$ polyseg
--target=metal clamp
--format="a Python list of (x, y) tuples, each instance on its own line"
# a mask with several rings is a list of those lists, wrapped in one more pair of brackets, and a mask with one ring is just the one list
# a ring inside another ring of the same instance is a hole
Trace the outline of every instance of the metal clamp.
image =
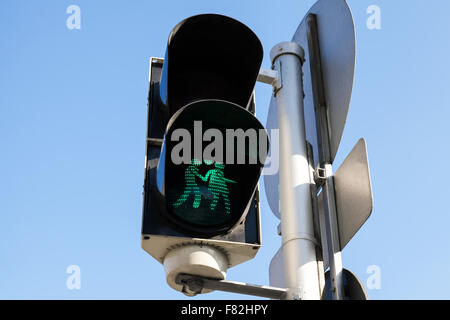
[(332, 172), (332, 168), (331, 164), (326, 164), (322, 167), (318, 166), (314, 171), (314, 179), (317, 186), (321, 186), (323, 185), (325, 180), (330, 177), (333, 176)]
[(202, 292), (203, 289), (217, 290), (235, 293), (250, 295), (274, 299), (285, 299), (287, 291), (287, 289), (267, 286), (254, 285), (240, 282), (212, 279), (195, 275), (185, 274), (181, 273), (176, 278), (176, 283), (183, 286), (183, 293), (189, 296), (193, 296)]
[(315, 246), (320, 247), (321, 247), (321, 245), (317, 239), (313, 235), (305, 233), (294, 233), (286, 235), (284, 241), (283, 246), (290, 241), (301, 239), (306, 240), (312, 242)]
[(282, 83), (280, 73), (278, 70), (266, 69), (261, 68), (257, 78), (258, 83), (259, 82), (260, 82), (271, 85), (273, 89), (274, 94), (281, 89), (282, 85)]
[(153, 138), (147, 138), (147, 142), (148, 142), (150, 146), (161, 147), (163, 143), (163, 139)]

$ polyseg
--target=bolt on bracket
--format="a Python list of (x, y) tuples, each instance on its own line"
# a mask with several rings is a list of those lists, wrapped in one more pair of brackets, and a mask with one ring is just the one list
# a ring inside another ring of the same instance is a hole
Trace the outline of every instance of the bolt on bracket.
[(261, 82), (267, 84), (272, 85), (274, 94), (279, 90), (282, 88), (282, 82), (280, 78), (280, 74), (278, 70), (267, 69), (261, 68), (256, 81)]
[(183, 293), (189, 296), (193, 296), (201, 293), (202, 289), (218, 290), (223, 291), (256, 296), (274, 299), (285, 299), (287, 291), (287, 289), (267, 286), (263, 286), (250, 284), (239, 282), (206, 278), (200, 276), (180, 273), (176, 278), (176, 283), (183, 286)]

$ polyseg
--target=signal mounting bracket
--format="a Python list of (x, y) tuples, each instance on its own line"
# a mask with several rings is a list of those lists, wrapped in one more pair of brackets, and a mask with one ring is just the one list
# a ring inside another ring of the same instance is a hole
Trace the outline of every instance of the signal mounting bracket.
[(272, 85), (274, 94), (279, 91), (282, 87), (282, 83), (280, 74), (277, 70), (267, 69), (261, 68), (256, 81), (261, 82), (267, 84)]
[(314, 179), (317, 186), (322, 186), (327, 178), (331, 177), (333, 176), (332, 169), (332, 165), (330, 164), (326, 164), (322, 166), (318, 166), (314, 171)]
[(262, 286), (239, 282), (214, 279), (193, 275), (181, 273), (176, 278), (176, 283), (183, 286), (183, 293), (189, 296), (193, 296), (201, 293), (203, 289), (215, 290), (263, 297), (273, 299), (285, 299), (287, 291), (287, 289), (267, 286)]

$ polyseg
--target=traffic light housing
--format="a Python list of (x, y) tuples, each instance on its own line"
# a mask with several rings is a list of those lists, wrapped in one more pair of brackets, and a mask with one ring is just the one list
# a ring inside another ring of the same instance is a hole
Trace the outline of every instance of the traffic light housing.
[(219, 279), (224, 279), (228, 268), (253, 258), (261, 244), (258, 181), (267, 154), (268, 142), (266, 131), (254, 115), (255, 109), (253, 91), (262, 61), (263, 51), (260, 41), (250, 29), (238, 21), (221, 15), (205, 14), (183, 20), (170, 33), (164, 60), (152, 57), (150, 69), (150, 86), (148, 104), (148, 114), (142, 233), (142, 248), (165, 266), (168, 284), (178, 291), (185, 291), (184, 287), (176, 283), (176, 276), (182, 272)]

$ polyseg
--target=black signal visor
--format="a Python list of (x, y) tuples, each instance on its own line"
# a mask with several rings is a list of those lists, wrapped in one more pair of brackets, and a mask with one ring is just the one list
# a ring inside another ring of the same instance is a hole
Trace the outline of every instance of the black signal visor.
[(162, 74), (160, 90), (160, 95), (163, 102), (169, 109), (170, 116), (189, 103), (199, 100), (210, 99), (216, 99), (232, 102), (246, 109), (252, 94), (260, 68), (263, 56), (263, 48), (259, 39), (248, 27), (236, 20), (225, 16), (213, 14), (204, 14), (188, 18), (179, 23), (171, 32), (169, 37)]

